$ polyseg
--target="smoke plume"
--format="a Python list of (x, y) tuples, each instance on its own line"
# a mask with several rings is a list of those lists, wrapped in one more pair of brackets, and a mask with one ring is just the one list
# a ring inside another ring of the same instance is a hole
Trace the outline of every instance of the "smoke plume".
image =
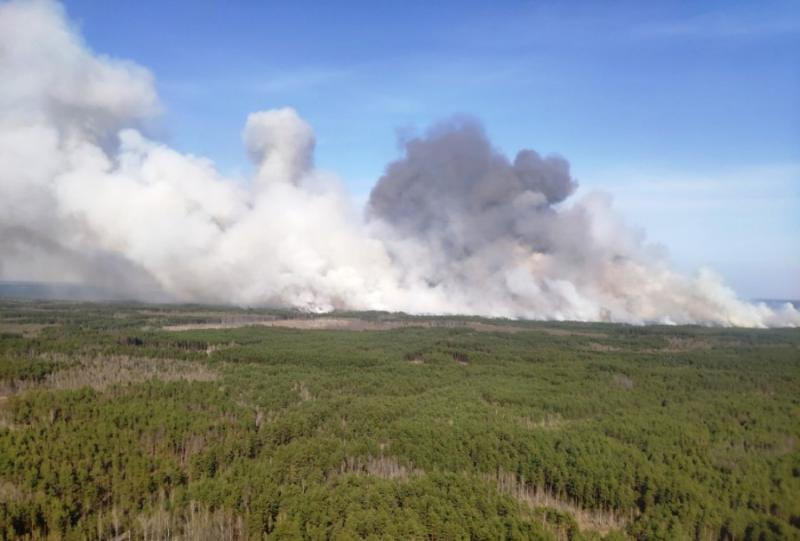
[(0, 210), (0, 278), (68, 282), (109, 288), (139, 299), (291, 306), (316, 311), (346, 308), (445, 314), (463, 313), (517, 318), (758, 326), (800, 325), (800, 313), (789, 306), (779, 311), (741, 301), (709, 270), (691, 277), (671, 271), (661, 254), (618, 218), (603, 193), (572, 198), (577, 186), (566, 159), (523, 149), (511, 160), (494, 149), (477, 121), (460, 117), (432, 127), (426, 135), (406, 141), (404, 155), (388, 166), (370, 196), (365, 216), (358, 215), (335, 176), (313, 168), (314, 133), (291, 108), (252, 113), (246, 121), (242, 139), (256, 171), (248, 185), (223, 177), (207, 159), (178, 152), (143, 135), (141, 128), (161, 110), (151, 74), (141, 66), (94, 54), (82, 41), (59, 4), (45, 0), (19, 0), (0, 4)]

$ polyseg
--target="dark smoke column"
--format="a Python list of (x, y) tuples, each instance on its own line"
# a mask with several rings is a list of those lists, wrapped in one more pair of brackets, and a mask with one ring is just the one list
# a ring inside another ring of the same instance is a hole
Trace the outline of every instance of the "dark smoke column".
[(522, 242), (537, 251), (549, 251), (554, 247), (549, 232), (554, 214), (551, 206), (566, 199), (578, 186), (570, 175), (568, 161), (556, 156), (542, 157), (533, 150), (521, 150), (512, 163), (492, 147), (480, 123), (468, 118), (457, 118), (433, 127), (424, 137), (412, 139), (405, 144), (405, 156), (389, 165), (370, 195), (367, 211), (369, 219), (378, 219), (390, 225), (402, 236), (420, 239), (447, 253), (448, 259), (457, 260), (471, 255), (487, 246), (509, 241)]

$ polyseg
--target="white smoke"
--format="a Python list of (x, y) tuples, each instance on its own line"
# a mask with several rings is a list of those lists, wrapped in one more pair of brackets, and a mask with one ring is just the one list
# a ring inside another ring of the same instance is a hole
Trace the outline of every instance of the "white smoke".
[(800, 313), (790, 306), (779, 312), (741, 301), (708, 270), (691, 277), (670, 271), (663, 259), (613, 213), (608, 197), (595, 193), (570, 204), (567, 198), (576, 188), (565, 160), (523, 150), (512, 163), (493, 150), (479, 126), (469, 120), (446, 123), (407, 143), (406, 155), (389, 167), (372, 194), (366, 219), (358, 215), (335, 177), (313, 168), (314, 132), (291, 108), (259, 112), (248, 117), (242, 140), (256, 168), (249, 186), (222, 176), (208, 159), (180, 153), (142, 135), (140, 127), (160, 109), (151, 74), (140, 66), (94, 54), (87, 48), (59, 5), (47, 0), (16, 0), (0, 6), (0, 278), (85, 283), (145, 299), (290, 306), (317, 311), (345, 308), (448, 314), (461, 313), (521, 318), (717, 324), (744, 326), (800, 325)]

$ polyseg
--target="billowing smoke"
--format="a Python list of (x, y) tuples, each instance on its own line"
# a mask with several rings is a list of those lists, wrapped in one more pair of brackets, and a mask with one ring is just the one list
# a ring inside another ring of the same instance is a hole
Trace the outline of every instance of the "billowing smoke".
[(741, 301), (708, 270), (691, 277), (672, 272), (660, 255), (612, 212), (608, 196), (593, 194), (570, 201), (577, 187), (566, 160), (523, 149), (511, 161), (493, 148), (477, 121), (462, 117), (437, 125), (424, 136), (406, 141), (404, 156), (389, 165), (373, 191), (364, 216), (358, 215), (336, 177), (313, 168), (314, 135), (311, 127), (289, 108), (256, 113), (248, 117), (242, 139), (256, 171), (248, 185), (223, 177), (207, 159), (178, 152), (143, 135), (142, 128), (160, 109), (151, 74), (140, 66), (93, 54), (73, 29), (59, 4), (46, 0), (18, 0), (0, 5), (0, 278), (83, 283), (140, 299), (291, 306), (314, 311), (348, 308), (448, 314), (461, 313), (523, 318), (688, 323), (753, 326), (800, 325), (800, 313), (788, 306), (780, 312)]

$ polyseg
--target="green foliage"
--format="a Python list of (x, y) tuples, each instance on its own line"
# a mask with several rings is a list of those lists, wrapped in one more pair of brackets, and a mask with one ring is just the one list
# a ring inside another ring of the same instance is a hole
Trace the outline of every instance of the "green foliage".
[[(356, 331), (253, 327), (167, 331), (164, 326), (213, 323), (232, 318), (278, 320), (308, 317), (287, 312), (131, 305), (15, 302), (0, 304), (0, 320), (47, 326), (36, 334), (0, 333), (0, 519), (0, 538), (97, 539), (130, 532), (134, 538), (166, 528), (187, 533), (209, 525), (249, 539), (752, 539), (794, 539), (800, 535), (800, 337), (798, 330), (752, 330), (489, 321), (472, 318), (420, 318), (376, 313), (336, 315), (377, 324), (390, 321), (385, 330)], [(135, 380), (102, 386), (71, 384), (59, 387), (57, 375), (68, 369), (72, 375), (104, 358), (147, 358)], [(166, 370), (177, 362), (207, 370), (203, 378)]]

